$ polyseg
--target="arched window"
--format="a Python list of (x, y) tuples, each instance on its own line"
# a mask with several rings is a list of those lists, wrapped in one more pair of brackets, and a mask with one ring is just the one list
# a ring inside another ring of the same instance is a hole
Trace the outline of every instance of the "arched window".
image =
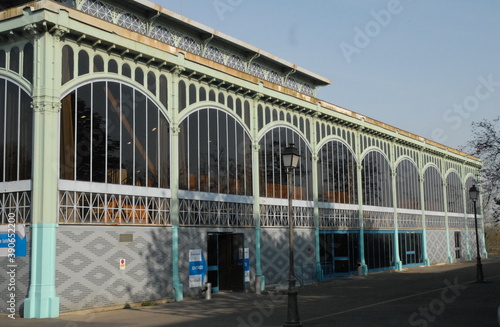
[(26, 91), (15, 84), (0, 77), (0, 131), (0, 169), (0, 182), (5, 182), (31, 179), (32, 155), (32, 145), (33, 113), (31, 107), (31, 98)]
[(103, 58), (99, 55), (95, 55), (97, 56), (94, 56), (93, 71), (96, 72), (104, 72), (104, 62)]
[(33, 81), (34, 66), (33, 68), (34, 61), (34, 49), (32, 44), (31, 43), (27, 43), (24, 47), (23, 52), (23, 77), (26, 78), (31, 84)]
[(152, 93), (156, 95), (156, 77), (154, 73), (150, 71), (147, 75), (147, 84), (148, 90)]
[(178, 108), (179, 112), (186, 108), (186, 100), (187, 102), (186, 95), (187, 91), (186, 90), (186, 86), (185, 82), (181, 80), (178, 85)]
[(442, 180), (441, 175), (437, 169), (433, 166), (429, 166), (425, 171), (424, 176), (424, 192), (425, 210), (429, 211), (444, 212), (444, 205), (443, 184)]
[(129, 65), (127, 64), (123, 64), (122, 69), (122, 75), (127, 77), (130, 78), (131, 78), (131, 69)]
[(63, 85), (74, 78), (74, 53), (73, 49), (69, 45), (65, 45), (62, 50), (62, 79), (61, 81)]
[(163, 75), (161, 75), (160, 78), (160, 101), (163, 105), (166, 109), (167, 108), (168, 100), (168, 83), (167, 78)]
[(161, 113), (157, 105), (142, 92), (123, 83), (101, 81), (82, 85), (68, 94), (62, 99), (61, 120), (61, 136), (60, 179), (115, 184), (169, 188), (169, 123)]
[(447, 200), (448, 212), (460, 213), (464, 213), (464, 206), (463, 189), (462, 184), (460, 178), (456, 172), (452, 172), (448, 174), (446, 180)]
[(18, 47), (13, 47), (10, 51), (10, 58), (9, 69), (14, 72), (19, 73), (20, 65), (19, 66), (20, 61), (19, 56), (20, 56), (20, 52)]
[(252, 154), (251, 141), (248, 134), (235, 118), (224, 111), (213, 108), (205, 108), (192, 113), (181, 122), (180, 127), (179, 143), (180, 153), (179, 159), (180, 175), (180, 189), (227, 194), (246, 195), (252, 195)]
[(285, 127), (278, 127), (269, 131), (263, 136), (259, 142), (260, 147), (259, 152), (259, 170), (260, 194), (262, 197), (279, 198), (287, 198), (287, 186), (286, 173), (283, 167), (281, 155), (284, 149), (291, 143), (298, 149), (301, 156), (299, 166), (294, 172), (293, 180), (292, 184), (294, 188), (294, 198), (304, 200), (312, 200), (312, 155), (305, 141), (294, 131)]
[(190, 105), (195, 103), (197, 98), (197, 92), (195, 84), (191, 83), (189, 86), (189, 103)]
[(6, 68), (6, 55), (5, 50), (0, 50), (0, 67), (2, 68)]
[(78, 76), (80, 76), (89, 73), (89, 57), (88, 53), (84, 50), (80, 50), (78, 54)]
[(117, 62), (113, 59), (110, 59), (108, 63), (108, 72), (113, 73), (118, 73), (118, 66)]
[(143, 85), (144, 85), (144, 73), (142, 69), (138, 67), (135, 70), (135, 81), (140, 84)]
[(420, 186), (418, 170), (413, 162), (407, 159), (403, 159), (398, 165), (396, 169), (396, 178), (397, 200), (397, 204), (398, 208), (413, 209), (417, 210), (421, 209), (420, 200)]
[(319, 201), (341, 203), (358, 204), (357, 187), (357, 164), (354, 155), (347, 145), (339, 141), (330, 141), (321, 147), (318, 155), (319, 159), (318, 166), (318, 185), (319, 191), (318, 193)]
[(380, 207), (393, 207), (392, 190), (392, 177), (389, 163), (385, 156), (380, 152), (376, 151), (371, 151), (364, 156), (362, 164), (363, 165), (362, 176), (363, 204)]

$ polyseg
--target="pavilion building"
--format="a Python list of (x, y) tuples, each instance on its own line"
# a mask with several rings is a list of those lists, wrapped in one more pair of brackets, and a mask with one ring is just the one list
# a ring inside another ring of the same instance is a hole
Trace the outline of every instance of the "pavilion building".
[[(15, 264), (15, 311), (28, 318), (56, 317), (62, 312), (197, 295), (204, 273), (215, 291), (262, 289), (286, 284), (288, 267), (288, 222), (287, 181), (280, 157), (284, 148), (293, 143), (302, 156), (293, 177), (296, 277), (300, 283), (319, 282), (336, 276), (471, 259), (476, 251), (473, 206), (467, 191), (474, 185), (480, 186), (479, 173), (483, 163), (477, 158), (316, 98), (317, 88), (330, 84), (330, 80), (145, 0), (11, 0), (0, 3), (0, 227), (15, 224), (19, 241), (14, 262), (4, 251), (0, 261), (3, 270)], [(0, 302), (9, 301), (9, 276), (0, 273)], [(486, 256), (481, 211), (479, 217), (481, 253)], [(0, 313), (12, 313), (3, 305)]]

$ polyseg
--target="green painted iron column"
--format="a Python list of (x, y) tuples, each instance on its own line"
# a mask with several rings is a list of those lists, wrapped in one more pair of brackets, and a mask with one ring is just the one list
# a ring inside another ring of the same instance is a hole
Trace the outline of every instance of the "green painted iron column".
[(256, 293), (259, 293), (265, 289), (265, 277), (263, 276), (261, 262), (261, 232), (260, 209), (260, 195), (259, 172), (259, 153), (260, 147), (258, 139), (258, 103), (263, 94), (261, 93), (257, 93), (254, 98), (253, 105), (252, 130), (252, 181), (253, 203), (253, 218), (255, 229), (255, 241), (256, 279)]
[(424, 181), (425, 183), (424, 176), (424, 170), (422, 166), (423, 159), (422, 156), (422, 152), (419, 152), (418, 158), (419, 160), (418, 167), (419, 165), (419, 183), (421, 204), (422, 218), (422, 230), (423, 228), (422, 236), (422, 248), (423, 264), (429, 267), (430, 263), (428, 257), (427, 245), (426, 230), (426, 225), (425, 202), (425, 194)]
[(450, 248), (449, 226), (448, 215), (447, 191), (447, 189), (446, 172), (444, 168), (446, 164), (444, 159), (441, 161), (443, 169), (442, 167), (441, 171), (442, 169), (443, 190), (443, 200), (444, 204), (445, 220), (446, 240), (447, 254), (448, 258), (448, 262), (451, 263), (453, 262), (453, 259), (451, 255)]
[[(322, 269), (320, 259), (320, 242), (319, 209), (319, 198), (318, 175), (318, 163), (319, 161), (317, 145), (317, 137), (316, 124), (317, 123), (313, 122), (312, 127), (312, 147), (313, 151), (312, 156), (312, 172), (313, 202), (313, 215), (314, 219), (315, 239), (315, 252), (316, 270), (317, 280), (322, 282), (323, 276)], [(318, 110), (319, 112), (319, 104), (317, 104)]]
[(59, 135), (59, 113), (61, 106), (59, 96), (61, 68), (60, 62), (61, 52), (60, 37), (69, 30), (58, 26), (51, 34), (47, 32), (35, 37), (34, 45), (35, 65), (33, 89), (33, 120), (34, 124), (33, 141), (32, 205), (31, 238), (31, 260), (30, 283), (28, 295), (24, 303), (24, 318), (49, 318), (58, 317), (60, 301), (56, 294), (55, 276), (56, 266), (56, 238), (58, 222), (58, 171), (59, 149), (58, 145)]
[(363, 218), (364, 214), (363, 209), (363, 193), (362, 176), (362, 172), (363, 168), (361, 155), (360, 151), (361, 141), (361, 131), (363, 127), (359, 127), (361, 128), (356, 131), (356, 137), (355, 152), (357, 160), (357, 188), (359, 211), (359, 226), (360, 230), (358, 244), (359, 242), (359, 260), (361, 267), (361, 271), (363, 275), (367, 275), (368, 269), (365, 259), (364, 244), (364, 223)]
[(179, 165), (178, 161), (179, 155), (179, 134), (180, 130), (178, 126), (177, 112), (178, 108), (178, 83), (180, 75), (183, 70), (183, 67), (177, 66), (172, 73), (171, 102), (171, 115), (172, 119), (171, 124), (171, 155), (170, 159), (171, 175), (171, 214), (172, 236), (172, 278), (174, 293), (174, 299), (177, 301), (183, 301), (183, 286), (180, 281), (179, 272), (179, 200), (178, 196), (179, 186)]
[(393, 209), (394, 211), (393, 215), (394, 233), (394, 252), (395, 268), (400, 271), (402, 270), (402, 264), (399, 252), (399, 239), (398, 216), (397, 188), (397, 167), (395, 159), (395, 149), (394, 142), (391, 142), (390, 164), (391, 168), (391, 180)]

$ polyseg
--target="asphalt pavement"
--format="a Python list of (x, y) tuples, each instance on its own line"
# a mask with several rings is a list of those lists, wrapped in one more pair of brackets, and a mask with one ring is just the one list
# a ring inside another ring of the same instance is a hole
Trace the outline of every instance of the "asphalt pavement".
[[(429, 326), (458, 327), (462, 326), (499, 327), (497, 314), (497, 310), (500, 305), (500, 256), (493, 256), (483, 260), (484, 283), (476, 283), (476, 261), (471, 261), (425, 267), (414, 267), (398, 271), (388, 271), (372, 273), (366, 276), (341, 277), (322, 283), (298, 287), (299, 314), (302, 326)], [(222, 292), (213, 294), (211, 300), (199, 299), (187, 299), (183, 301), (102, 312), (87, 312), (63, 313), (60, 317), (52, 319), (24, 319), (17, 316), (15, 320), (0, 315), (0, 326), (39, 326), (72, 327), (102, 326), (121, 327), (133, 326), (150, 327), (170, 326), (189, 327), (243, 327), (282, 326), (286, 318), (287, 294), (283, 291), (270, 291), (260, 295), (250, 293)]]

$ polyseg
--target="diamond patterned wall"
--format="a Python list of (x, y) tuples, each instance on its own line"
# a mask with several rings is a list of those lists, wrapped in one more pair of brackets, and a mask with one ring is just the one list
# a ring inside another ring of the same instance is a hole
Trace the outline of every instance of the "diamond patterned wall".
[[(287, 285), (289, 268), (289, 245), (288, 228), (262, 228), (261, 243), (261, 255), (263, 275), (267, 286), (279, 284)], [(309, 283), (314, 280), (316, 275), (315, 266), (315, 236), (314, 229), (300, 229), (296, 228), (294, 235), (294, 252), (295, 258), (294, 263), (296, 276), (299, 283)]]
[[(18, 266), (11, 269), (15, 269), (15, 285), (10, 286), (15, 286), (16, 314), (19, 314), (23, 312), (23, 306), (25, 298), (28, 297), (28, 291), (30, 280), (30, 267), (31, 263), (30, 259), (31, 255), (31, 231), (29, 226), (25, 226), (26, 239), (27, 243), (26, 253), (26, 257), (16, 257), (15, 262)], [(2, 304), (0, 307), (0, 314), (10, 314), (11, 312), (7, 311), (7, 306), (5, 305), (10, 298), (9, 294), (12, 292), (8, 291), (10, 281), (10, 276), (6, 273), (12, 268), (6, 267), (10, 264), (7, 257), (0, 257), (0, 267), (2, 267), (2, 272), (0, 275), (0, 300)]]
[(427, 250), (428, 256), (430, 264), (443, 263), (448, 261), (447, 255), (446, 234), (446, 230), (426, 230)]
[[(56, 290), (61, 303), (60, 312), (117, 305), (172, 297), (171, 268), (171, 227), (95, 226), (86, 225), (80, 226), (59, 225), (57, 237)], [(120, 234), (132, 234), (132, 240), (120, 239)], [(126, 259), (125, 269), (120, 269), (120, 259)]]

